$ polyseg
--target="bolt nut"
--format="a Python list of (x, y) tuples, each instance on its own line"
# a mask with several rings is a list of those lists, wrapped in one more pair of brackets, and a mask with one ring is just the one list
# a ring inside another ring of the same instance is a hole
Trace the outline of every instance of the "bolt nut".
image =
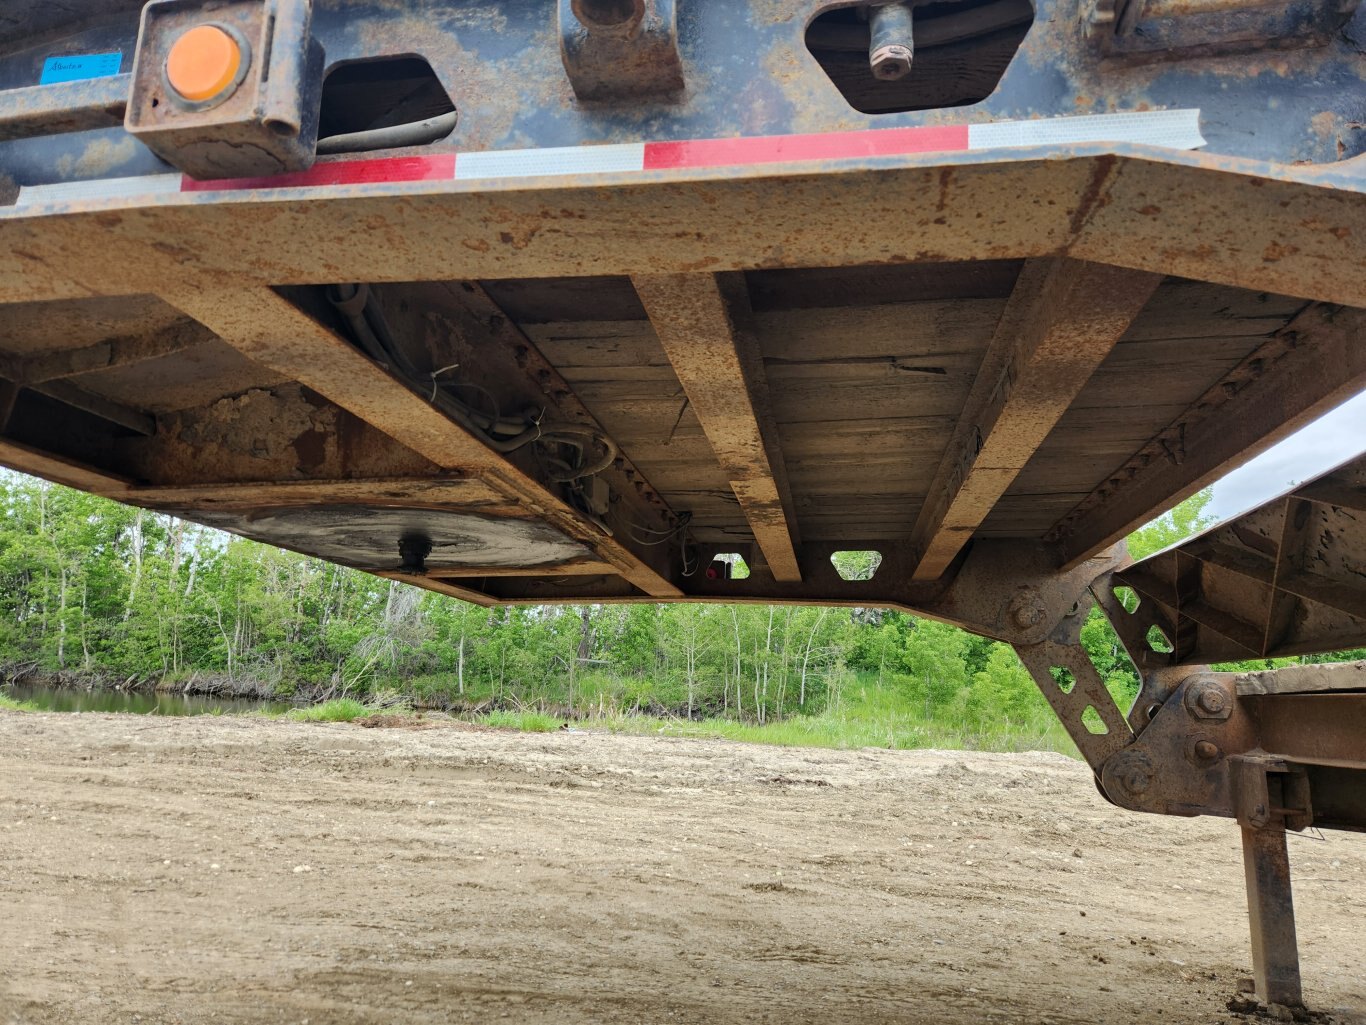
[(1189, 713), (1199, 719), (1216, 720), (1228, 720), (1232, 712), (1232, 702), (1228, 693), (1222, 685), (1214, 680), (1205, 679), (1191, 682), (1186, 688), (1184, 701)]
[(1114, 804), (1136, 810), (1152, 810), (1153, 797), (1161, 796), (1153, 763), (1146, 754), (1140, 751), (1128, 750), (1118, 753), (1106, 762), (1101, 771), (1101, 789)]
[(1047, 614), (1047, 610), (1041, 596), (1035, 589), (1026, 587), (1019, 590), (1011, 600), (1008, 609), (1008, 615), (1013, 626), (1022, 631), (1032, 630), (1043, 622)]
[(1226, 699), (1222, 691), (1214, 687), (1207, 686), (1200, 689), (1197, 700), (1199, 707), (1204, 711), (1210, 714), (1218, 714), (1226, 708)]
[(1125, 789), (1134, 794), (1143, 794), (1151, 787), (1152, 777), (1146, 770), (1138, 766), (1132, 766), (1119, 779)]
[(913, 52), (909, 47), (898, 44), (889, 44), (874, 50), (870, 57), (870, 67), (875, 78), (884, 81), (900, 80), (909, 74), (912, 68)]

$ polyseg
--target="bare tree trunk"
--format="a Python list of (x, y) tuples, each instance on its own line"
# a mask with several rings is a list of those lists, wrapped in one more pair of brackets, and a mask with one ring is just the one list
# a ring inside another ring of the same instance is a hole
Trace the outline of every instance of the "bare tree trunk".
[(805, 702), (807, 677), (809, 663), (813, 648), (815, 637), (824, 619), (828, 612), (828, 608), (822, 608), (808, 636), (803, 655), (800, 683), (799, 706), (804, 708)]
[(67, 632), (66, 610), (67, 604), (68, 577), (66, 567), (62, 564), (60, 571), (58, 620), (58, 647), (57, 651), (59, 667), (65, 668), (65, 644)]
[(131, 618), (141, 581), (145, 543), (143, 527), (145, 511), (138, 508), (132, 527), (131, 537), (132, 573), (123, 618), (126, 623)]
[(465, 645), (466, 641), (464, 620), (462, 616), (461, 635), (459, 640), (458, 653), (458, 666), (457, 671), (458, 693), (463, 697), (465, 693), (464, 673), (465, 661)]

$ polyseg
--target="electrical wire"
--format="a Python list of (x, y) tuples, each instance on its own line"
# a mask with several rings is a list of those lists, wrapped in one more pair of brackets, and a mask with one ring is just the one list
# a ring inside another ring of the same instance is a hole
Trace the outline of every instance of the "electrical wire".
[[(543, 427), (544, 409), (519, 419), (502, 416), (496, 396), (482, 385), (467, 381), (442, 382), (439, 378), (460, 366), (457, 362), (425, 374), (417, 369), (396, 340), (380, 307), (373, 302), (370, 287), (362, 283), (332, 286), (326, 292), (331, 303), (345, 318), (362, 349), (375, 361), (387, 367), (392, 366), (403, 376), (414, 383), (425, 378), (431, 383), (429, 402), (462, 426), (484, 438), (491, 448), (505, 455), (535, 443), (538, 457), (551, 480), (557, 483), (571, 484), (603, 473), (616, 462), (620, 452), (614, 441), (595, 428), (570, 423)], [(492, 414), (481, 411), (450, 392), (462, 388), (473, 389), (487, 396), (493, 409)], [(592, 509), (581, 488), (575, 489), (583, 513), (610, 536), (613, 532)], [(562, 458), (565, 449), (575, 452), (573, 458)], [(590, 449), (597, 449), (596, 458), (589, 458)], [(561, 454), (550, 454), (553, 447)]]
[(459, 116), (455, 110), (423, 120), (397, 125), (329, 136), (318, 140), (315, 151), (320, 155), (327, 155), (426, 145), (444, 138), (454, 131)]

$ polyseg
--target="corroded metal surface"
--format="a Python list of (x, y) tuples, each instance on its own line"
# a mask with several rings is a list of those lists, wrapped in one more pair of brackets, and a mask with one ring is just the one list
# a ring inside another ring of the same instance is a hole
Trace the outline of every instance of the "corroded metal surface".
[(934, 580), (943, 574), (1062, 417), (1097, 368), (1129, 328), (1161, 282), (1161, 276), (1066, 260), (1028, 263), (1000, 321), (931, 493), (932, 500), (923, 505), (912, 541), (920, 552), (915, 577)]
[[(1366, 563), (1366, 536), (1361, 509), (1366, 505), (1366, 457), (1359, 457), (1315, 481), (1116, 574), (1110, 586), (1130, 586), (1144, 599), (1138, 610), (1163, 632), (1166, 642), (1156, 646), (1149, 638), (1134, 641), (1146, 666), (1193, 664), (1349, 649), (1366, 644), (1366, 585), (1361, 572)], [(1117, 610), (1111, 616), (1123, 624), (1130, 614)], [(1324, 372), (1341, 373), (1341, 364)]]
[(1295, 1008), (1303, 1006), (1302, 984), (1297, 949), (1297, 941), (1287, 839), (1285, 829), (1259, 829), (1243, 826), (1241, 831), (1252, 940), (1252, 951), (1256, 993), (1266, 1003)]
[[(506, 0), (292, 2), (284, 92), (225, 126), (201, 125), (237, 174), (253, 174), (256, 157), (233, 152), (279, 111), (281, 166), (306, 167), (323, 50), (329, 69), (381, 58), (428, 75), (443, 129), (374, 159), (323, 155), (309, 177), (206, 183), (185, 180), (123, 128), (140, 2), (0, 3), (0, 463), (112, 498), (192, 518), (481, 604), (580, 601), (806, 602), (911, 610), (1013, 644), (1115, 804), (1138, 811), (1235, 816), (1244, 827), (1258, 984), (1266, 1000), (1299, 1002), (1283, 826), (1366, 829), (1366, 702), (1355, 669), (1240, 678), (1202, 671), (1201, 662), (1326, 650), (1366, 644), (1362, 468), (1348, 468), (1186, 545), (1130, 567), (1118, 539), (1366, 383), (1365, 8), (1353, 0), (1053, 0), (922, 4), (859, 19), (836, 0)], [(1144, 677), (1138, 701), (1125, 716), (1078, 642), (1091, 593)], [(165, 39), (146, 43), (133, 127), (169, 118), (150, 102)], [(831, 556), (852, 549), (882, 556), (871, 580), (842, 580)], [(383, 128), (432, 112), (424, 95), (397, 96)], [(330, 150), (372, 127), (325, 108), (321, 119), (342, 126)], [(697, 571), (735, 553), (752, 567), (747, 579)], [(50, 75), (96, 58), (106, 77), (71, 83)], [(233, 0), (233, 17), (262, 30), (256, 0)], [(196, 172), (214, 168), (167, 143), (163, 155)]]
[(752, 315), (743, 282), (723, 281), (712, 275), (680, 275), (672, 276), (636, 276), (633, 283), (736, 496), (776, 582), (801, 581), (794, 545), (798, 542), (791, 494), (768, 402), (768, 388), (751, 323)]

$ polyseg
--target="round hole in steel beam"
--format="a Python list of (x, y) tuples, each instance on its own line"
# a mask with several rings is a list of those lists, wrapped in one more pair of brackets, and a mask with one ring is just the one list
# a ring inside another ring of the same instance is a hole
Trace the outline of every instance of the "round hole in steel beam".
[(644, 0), (571, 0), (571, 8), (576, 18), (589, 30), (600, 29), (620, 29), (638, 22), (644, 17)]

